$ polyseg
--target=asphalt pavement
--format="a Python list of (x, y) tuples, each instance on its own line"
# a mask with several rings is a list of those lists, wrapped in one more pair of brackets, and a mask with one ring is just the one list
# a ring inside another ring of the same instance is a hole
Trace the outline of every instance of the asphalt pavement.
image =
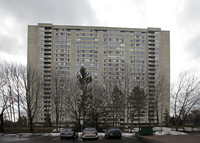
[(57, 142), (55, 143), (161, 143), (163, 142), (156, 141), (149, 139), (147, 139), (135, 136), (133, 137), (122, 137), (122, 139), (105, 139), (105, 138), (100, 136), (98, 140), (89, 139), (84, 141), (80, 138), (76, 139), (70, 139), (60, 140), (60, 136), (54, 137), (39, 135), (32, 135), (24, 137), (23, 136), (9, 135), (2, 135), (4, 136), (0, 136), (0, 143), (19, 143), (53, 143)]

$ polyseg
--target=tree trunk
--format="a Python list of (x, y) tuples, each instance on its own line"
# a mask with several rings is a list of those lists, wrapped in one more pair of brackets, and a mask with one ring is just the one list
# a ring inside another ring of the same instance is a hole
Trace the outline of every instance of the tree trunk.
[(156, 119), (157, 117), (157, 126), (159, 126), (159, 118), (158, 111), (158, 107), (156, 111), (156, 117), (157, 115)]
[(140, 117), (138, 113), (138, 122), (139, 132), (140, 130)]
[(19, 93), (17, 99), (18, 97), (17, 101), (18, 100), (17, 102), (18, 106), (17, 104), (18, 108), (18, 120), (19, 132), (21, 132), (21, 118), (20, 105), (20, 101), (19, 96), (20, 98)]
[(176, 131), (178, 131), (178, 127), (180, 118), (178, 116), (178, 120), (176, 116), (175, 115), (175, 121), (176, 127)]
[(3, 115), (3, 111), (0, 115), (0, 126), (1, 124), (0, 129), (0, 133), (4, 133), (4, 124)]
[(59, 116), (57, 112), (56, 117), (56, 129), (58, 132), (58, 124)]
[(34, 129), (33, 131), (33, 121), (31, 117), (29, 120), (29, 129), (30, 133), (33, 133)]

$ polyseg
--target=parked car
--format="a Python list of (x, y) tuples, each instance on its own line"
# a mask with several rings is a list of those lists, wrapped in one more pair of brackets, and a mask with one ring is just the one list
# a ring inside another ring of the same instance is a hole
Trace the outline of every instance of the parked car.
[(98, 139), (98, 133), (96, 129), (94, 128), (86, 128), (83, 130), (82, 137), (83, 140), (88, 139)]
[(110, 128), (106, 129), (105, 134), (105, 138), (107, 138), (107, 139), (111, 137), (113, 137), (121, 139), (122, 135), (121, 130), (119, 128), (113, 127), (114, 128)]
[(70, 128), (63, 128), (60, 133), (60, 139), (63, 140), (65, 138), (77, 138), (78, 137), (78, 133), (76, 133), (74, 129)]

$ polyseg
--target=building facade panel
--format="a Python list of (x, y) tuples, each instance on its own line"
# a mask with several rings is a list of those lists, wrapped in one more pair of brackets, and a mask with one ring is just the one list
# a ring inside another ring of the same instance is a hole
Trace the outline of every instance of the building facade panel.
[[(155, 90), (157, 85), (160, 80), (161, 74), (166, 75), (168, 80), (165, 84), (168, 88), (170, 84), (170, 48), (169, 31), (163, 31), (159, 28), (149, 28), (145, 29), (129, 28), (99, 27), (85, 26), (69, 26), (40, 23), (37, 25), (28, 26), (28, 65), (33, 66), (38, 69), (41, 75), (44, 85), (43, 93), (40, 97), (42, 107), (44, 108), (35, 122), (44, 122), (45, 118), (45, 115), (50, 114), (52, 121), (55, 121), (54, 111), (52, 107), (52, 88), (51, 83), (53, 72), (64, 74), (71, 78), (75, 78), (80, 68), (84, 66), (96, 82), (103, 83), (106, 81), (110, 81), (114, 83), (118, 80), (122, 80), (122, 86), (125, 86), (125, 78), (129, 77), (130, 90), (136, 85), (140, 85), (140, 87), (148, 86), (147, 91), (149, 97), (148, 108), (149, 110), (141, 121), (144, 122), (154, 122), (156, 117), (155, 108), (155, 101), (159, 93)], [(159, 106), (169, 109), (169, 89), (167, 89), (163, 95), (166, 99), (166, 103), (159, 103)], [(63, 122), (66, 121), (70, 121), (67, 109), (61, 118)], [(130, 112), (127, 105), (124, 110), (126, 115)], [(130, 122), (128, 118), (124, 118), (125, 122)]]

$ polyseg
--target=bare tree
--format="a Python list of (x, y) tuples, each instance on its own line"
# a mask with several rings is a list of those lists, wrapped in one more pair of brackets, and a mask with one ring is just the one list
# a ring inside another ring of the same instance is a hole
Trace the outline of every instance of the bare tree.
[(185, 120), (187, 116), (194, 107), (200, 104), (200, 80), (194, 73), (188, 72), (180, 75), (179, 79), (176, 84), (173, 88), (172, 91), (172, 95), (171, 95), (173, 103), (173, 109), (175, 118), (176, 130), (178, 130), (178, 126), (180, 125), (180, 120), (184, 121), (183, 122), (183, 131), (184, 129)]
[(103, 87), (97, 84), (93, 83), (92, 87), (93, 87), (92, 91), (91, 102), (92, 105), (89, 111), (90, 113), (89, 117), (91, 117), (89, 121), (89, 124), (90, 122), (92, 127), (96, 127), (97, 131), (101, 126), (105, 126), (106, 124), (106, 118), (105, 118), (108, 113), (107, 108), (107, 104), (106, 100), (107, 96), (106, 95)]
[(8, 74), (7, 71), (8, 70), (6, 64), (7, 63), (4, 63), (0, 64), (0, 106), (1, 104), (0, 109), (0, 121), (1, 123), (0, 132), (4, 132), (4, 114), (5, 110), (9, 108), (11, 104), (10, 104), (9, 100), (10, 96), (9, 97), (10, 93), (9, 95), (10, 92), (8, 87), (7, 89), (7, 82), (8, 84), (7, 77), (8, 77), (7, 74)]
[(76, 83), (76, 79), (70, 79), (69, 83), (69, 87), (67, 91), (70, 96), (67, 96), (67, 102), (69, 102), (70, 115), (72, 119), (75, 123), (75, 125), (77, 129), (77, 130), (81, 130), (81, 126), (80, 122), (81, 118), (81, 115), (78, 109), (79, 109), (78, 107), (80, 99), (80, 97), (78, 93), (78, 88)]
[(200, 111), (199, 107), (192, 109), (190, 113), (188, 114), (186, 118), (186, 122), (190, 124), (192, 127), (192, 131), (194, 131), (194, 129), (193, 128), (198, 125), (200, 124)]
[(4, 112), (8, 107), (9, 109), (10, 105), (8, 101), (9, 101), (9, 97), (6, 92), (3, 88), (2, 86), (0, 89), (0, 101), (1, 99), (0, 104), (1, 104), (0, 109), (1, 109), (0, 114), (0, 121), (1, 123), (0, 132), (2, 132), (3, 134), (4, 130)]
[(130, 75), (131, 77), (130, 72), (130, 68), (128, 64), (125, 64), (124, 69), (124, 92), (123, 90), (124, 94), (124, 102), (123, 100), (124, 104), (124, 122), (123, 122), (125, 126), (125, 122), (127, 124), (129, 124), (129, 120), (133, 121), (132, 122), (132, 125), (134, 120), (133, 118), (134, 116), (134, 112), (129, 110), (130, 105), (128, 99), (128, 98), (130, 95)]
[(23, 81), (24, 95), (23, 93), (22, 104), (22, 108), (26, 110), (27, 112), (28, 121), (29, 127), (30, 132), (33, 132), (33, 122), (36, 117), (39, 110), (40, 110), (38, 104), (38, 100), (41, 89), (40, 91), (40, 78), (39, 74), (37, 70), (32, 68), (33, 67), (24, 67), (26, 66), (22, 67), (22, 73), (21, 77)]
[(23, 69), (23, 65), (18, 64), (14, 63), (16, 64), (13, 64), (12, 71), (13, 88), (14, 95), (14, 99), (16, 103), (17, 108), (16, 106), (16, 108), (18, 112), (17, 111), (18, 115), (18, 121), (17, 123), (21, 131), (21, 107), (23, 94), (24, 90), (22, 77)]
[[(107, 126), (121, 126), (121, 122), (123, 118), (123, 124), (125, 121), (124, 122), (125, 116), (125, 88), (124, 90), (125, 85), (124, 85), (125, 83), (122, 77), (123, 76), (119, 76), (119, 72), (114, 72), (113, 75), (108, 75), (110, 76), (104, 75), (102, 76), (103, 78), (102, 82), (103, 80), (104, 93), (106, 98), (104, 102), (106, 102), (107, 110), (105, 118), (106, 123), (107, 121)], [(123, 72), (120, 74), (124, 74)]]
[(52, 82), (51, 87), (51, 93), (53, 108), (55, 112), (56, 122), (56, 129), (58, 129), (59, 121), (61, 117), (64, 112), (63, 111), (63, 104), (64, 106), (63, 100), (65, 100), (65, 95), (66, 97), (65, 93), (66, 93), (65, 91), (67, 87), (66, 86), (68, 80), (67, 79), (66, 74), (62, 73), (55, 72), (57, 73), (53, 73), (51, 79)]
[(112, 125), (115, 126), (119, 126), (120, 120), (121, 117), (124, 109), (122, 108), (124, 107), (123, 104), (123, 94), (121, 90), (116, 86), (113, 89), (113, 91), (111, 95), (110, 112), (111, 110), (112, 116)]
[[(169, 110), (169, 105), (170, 99), (169, 99), (170, 97), (168, 96), (170, 92), (169, 82), (169, 78), (164, 72), (160, 72), (156, 78), (156, 83), (154, 87), (153, 88), (155, 91), (155, 102), (154, 109), (155, 107), (156, 117), (157, 125), (158, 127), (160, 123), (161, 129), (162, 131), (163, 121), (163, 112), (166, 110), (170, 111)], [(148, 87), (151, 88), (153, 87)]]

